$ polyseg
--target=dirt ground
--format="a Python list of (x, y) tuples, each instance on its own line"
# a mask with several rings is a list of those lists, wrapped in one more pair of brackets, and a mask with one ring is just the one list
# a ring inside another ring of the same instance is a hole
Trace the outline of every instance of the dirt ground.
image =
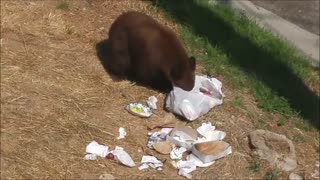
[(266, 9), (276, 14), (306, 30), (316, 34), (319, 35), (319, 4), (320, 0), (249, 0), (252, 2), (257, 5)]
[[(156, 19), (175, 30), (179, 27), (165, 20), (162, 14), (148, 3), (143, 1), (114, 0), (101, 1), (79, 0), (70, 2), (67, 9), (60, 9), (56, 7), (61, 1), (1, 1), (1, 179), (96, 179), (102, 174), (107, 173), (111, 174), (117, 179), (182, 179), (174, 168), (169, 167), (170, 158), (166, 156), (159, 156), (167, 160), (163, 171), (149, 170), (141, 172), (137, 168), (146, 148), (147, 138), (147, 124), (164, 121), (168, 114), (161, 108), (149, 119), (141, 119), (126, 112), (123, 107), (128, 103), (135, 101), (145, 102), (149, 96), (154, 95), (159, 99), (158, 105), (162, 106), (165, 95), (153, 90), (138, 86), (126, 81), (116, 83), (112, 81), (98, 60), (95, 47), (96, 43), (107, 38), (108, 29), (115, 18), (123, 12), (130, 10), (137, 10), (151, 15)], [(225, 131), (227, 135), (225, 141), (231, 144), (233, 153), (225, 158), (219, 160), (213, 165), (207, 168), (199, 168), (191, 174), (197, 179), (211, 179), (215, 177), (226, 179), (261, 179), (270, 168), (266, 163), (262, 161), (262, 168), (260, 172), (254, 173), (248, 168), (252, 161), (252, 151), (249, 146), (248, 133), (257, 128), (267, 129), (277, 133), (283, 134), (293, 141), (296, 147), (298, 163), (302, 174), (309, 179), (314, 170), (314, 165), (319, 155), (319, 137), (317, 131), (298, 129), (293, 122), (299, 122), (299, 119), (292, 119), (284, 126), (275, 125), (280, 118), (275, 115), (267, 114), (258, 109), (254, 100), (249, 92), (242, 94), (224, 84), (223, 89), (226, 97), (223, 105), (215, 108), (207, 114), (189, 125), (195, 128), (205, 121), (212, 121), (219, 130)], [(133, 168), (123, 166), (112, 160), (100, 159), (96, 161), (87, 161), (83, 160), (86, 145), (93, 140), (106, 145), (113, 149), (116, 145), (122, 147), (131, 155), (137, 166)], [(129, 134), (125, 139), (117, 140), (119, 127), (124, 127)], [(244, 102), (235, 103), (236, 97), (243, 97)], [(214, 75), (220, 80), (224, 83), (224, 75)], [(286, 178), (287, 174), (281, 172), (280, 177)], [(178, 119), (174, 119), (179, 123), (185, 123)]]

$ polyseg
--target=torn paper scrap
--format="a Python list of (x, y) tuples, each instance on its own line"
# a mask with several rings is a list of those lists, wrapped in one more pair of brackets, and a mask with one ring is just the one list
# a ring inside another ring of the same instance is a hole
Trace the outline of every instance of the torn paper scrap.
[(167, 139), (163, 138), (160, 137), (165, 135), (163, 133), (161, 136), (161, 131), (157, 131), (159, 132), (148, 133), (149, 137), (150, 136), (148, 140), (147, 146), (148, 148), (153, 149), (153, 144), (165, 141)]
[(145, 169), (149, 167), (154, 168), (152, 169), (162, 170), (163, 164), (163, 163), (156, 158), (157, 157), (146, 155), (145, 154), (142, 158), (141, 162), (142, 164), (139, 168), (139, 170), (141, 170)]
[(157, 109), (157, 105), (156, 104), (158, 100), (157, 99), (155, 96), (152, 96), (148, 98), (147, 103), (148, 106), (153, 109)]
[(93, 154), (86, 154), (84, 158), (86, 160), (97, 160), (97, 155)]
[(207, 136), (205, 135), (209, 132), (211, 132), (215, 130), (215, 126), (213, 126), (211, 122), (205, 122), (204, 124), (203, 122), (201, 126), (197, 128), (197, 131), (200, 135), (205, 136)]
[(135, 164), (131, 157), (130, 156), (126, 151), (124, 151), (122, 147), (118, 147), (118, 146), (115, 148), (116, 149), (110, 152), (113, 153), (115, 160), (119, 161), (121, 164), (131, 167), (135, 166)]
[(187, 151), (187, 149), (183, 147), (178, 147), (180, 148), (174, 147), (172, 151), (170, 153), (170, 158), (173, 159), (181, 159), (183, 155), (183, 153)]
[(202, 123), (202, 125), (201, 126), (197, 128), (197, 132), (203, 137), (198, 137), (197, 141), (194, 143), (197, 143), (211, 141), (223, 140), (225, 138), (226, 134), (225, 132), (217, 130), (215, 130), (215, 126), (212, 125), (211, 122), (206, 122), (208, 123)]
[(191, 150), (193, 142), (196, 140), (197, 136), (197, 131), (189, 127), (185, 126), (177, 126), (171, 131), (170, 135), (167, 136), (167, 140), (179, 147), (184, 147), (188, 150)]
[(172, 128), (162, 128), (160, 131), (160, 138), (165, 139), (168, 134), (174, 129)]
[(108, 146), (98, 144), (96, 141), (92, 141), (91, 143), (87, 145), (86, 149), (86, 153), (94, 154), (101, 157), (106, 157), (106, 155), (107, 155), (109, 151), (107, 150), (109, 150)]
[(192, 171), (196, 170), (196, 165), (195, 161), (191, 160), (187, 161), (183, 161), (181, 160), (177, 162), (177, 166), (179, 170), (178, 174), (182, 176), (184, 176), (189, 179), (193, 178), (192, 177), (192, 175), (188, 173), (194, 172)]
[(147, 163), (143, 163), (140, 167), (137, 168), (140, 170), (148, 169), (149, 167)]
[(127, 137), (127, 133), (123, 127), (120, 127), (119, 130), (119, 137), (118, 135), (117, 139), (121, 139), (125, 138), (126, 135)]

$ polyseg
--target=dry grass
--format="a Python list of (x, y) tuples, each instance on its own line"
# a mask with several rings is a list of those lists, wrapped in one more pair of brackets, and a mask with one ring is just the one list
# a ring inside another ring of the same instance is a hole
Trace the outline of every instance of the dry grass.
[[(60, 1), (1, 1), (1, 179), (42, 179), (46, 178), (55, 179), (81, 179), (95, 178), (104, 173), (111, 173), (117, 178), (148, 178), (152, 179), (159, 178), (173, 179), (182, 177), (178, 176), (176, 171), (166, 166), (164, 170), (160, 172), (151, 170), (142, 173), (136, 168), (124, 167), (113, 161), (101, 159), (97, 161), (84, 161), (85, 147), (90, 141), (95, 140), (112, 148), (116, 145), (124, 147), (138, 165), (141, 159), (147, 140), (147, 125), (154, 122), (162, 121), (167, 113), (161, 109), (150, 119), (146, 120), (135, 117), (124, 111), (124, 107), (128, 102), (139, 101), (143, 102), (151, 95), (157, 96), (162, 106), (165, 95), (143, 87), (134, 86), (128, 81), (113, 83), (101, 65), (96, 55), (95, 48), (95, 43), (107, 38), (108, 29), (115, 18), (123, 12), (129, 10), (137, 10), (147, 13), (173, 29), (178, 30), (177, 26), (165, 20), (161, 13), (145, 2), (139, 1), (115, 0), (99, 1), (69, 1), (67, 10), (56, 8)], [(233, 145), (233, 154), (216, 162), (213, 166), (197, 170), (193, 175), (197, 178), (210, 178), (214, 176), (227, 179), (244, 178), (261, 178), (267, 170), (267, 165), (260, 173), (254, 174), (247, 168), (251, 160), (251, 151), (248, 145), (248, 133), (255, 128), (254, 123), (261, 117), (271, 117), (266, 128), (285, 135), (292, 139), (296, 136), (302, 138), (295, 143), (300, 163), (308, 174), (313, 171), (313, 165), (317, 155), (314, 146), (319, 146), (319, 138), (316, 132), (303, 132), (298, 129), (276, 126), (276, 117), (264, 113), (259, 110), (250, 94), (240, 94), (247, 97), (241, 108), (232, 106), (233, 98), (238, 95), (236, 91), (224, 86), (226, 97), (224, 105), (216, 108), (205, 116), (189, 125), (196, 127), (203, 121), (208, 120), (215, 122), (219, 129), (227, 132), (226, 141)], [(129, 134), (125, 140), (117, 140), (119, 127), (124, 127)], [(310, 153), (306, 153), (306, 149), (310, 149)]]

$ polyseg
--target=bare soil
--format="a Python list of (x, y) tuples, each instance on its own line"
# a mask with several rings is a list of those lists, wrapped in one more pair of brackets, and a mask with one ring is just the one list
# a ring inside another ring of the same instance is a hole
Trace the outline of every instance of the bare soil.
[[(136, 101), (145, 102), (149, 96), (154, 95), (159, 99), (158, 106), (163, 106), (165, 95), (153, 90), (138, 86), (127, 81), (113, 82), (105, 71), (98, 59), (95, 47), (96, 43), (107, 38), (107, 33), (112, 22), (123, 12), (133, 10), (144, 12), (176, 31), (179, 27), (166, 20), (160, 12), (145, 1), (121, 0), (94, 1), (84, 0), (70, 1), (67, 9), (59, 9), (55, 7), (62, 1), (1, 1), (1, 179), (96, 179), (105, 172), (111, 174), (117, 179), (182, 179), (170, 165), (170, 157), (162, 155), (158, 155), (167, 160), (163, 171), (149, 170), (141, 172), (136, 167), (132, 168), (123, 166), (113, 160), (101, 159), (94, 161), (87, 161), (83, 159), (86, 145), (95, 139), (98, 143), (108, 145), (112, 150), (116, 145), (123, 147), (131, 156), (138, 166), (142, 156), (146, 154), (147, 132), (147, 126), (153, 123), (165, 121), (168, 113), (160, 107), (150, 119), (141, 119), (126, 112), (123, 107), (128, 103)], [(200, 168), (193, 172), (194, 177), (198, 179), (210, 179), (214, 177), (226, 179), (261, 179), (271, 167), (264, 163), (260, 172), (254, 173), (247, 168), (252, 161), (252, 151), (249, 146), (248, 133), (259, 127), (285, 135), (295, 143), (298, 161), (305, 175), (309, 180), (318, 156), (319, 140), (318, 132), (313, 130), (305, 130), (295, 127), (295, 123), (302, 120), (293, 117), (285, 126), (277, 126), (278, 116), (262, 112), (256, 105), (255, 101), (250, 92), (240, 93), (225, 84), (223, 75), (213, 75), (224, 83), (223, 91), (226, 97), (223, 105), (215, 108), (207, 114), (194, 122), (187, 124), (195, 128), (205, 121), (212, 121), (219, 130), (225, 131), (227, 135), (225, 141), (231, 144), (233, 153), (225, 158), (219, 160), (213, 165), (207, 168)], [(119, 127), (124, 127), (129, 134), (125, 139), (117, 140)], [(244, 97), (240, 107), (234, 105), (234, 97)], [(287, 173), (281, 173), (280, 177), (287, 178)], [(174, 119), (179, 123), (186, 123), (176, 118)], [(198, 72), (202, 71), (200, 64)]]
[(251, 2), (276, 14), (306, 30), (316, 34), (319, 35), (319, 4), (320, 0), (250, 0)]

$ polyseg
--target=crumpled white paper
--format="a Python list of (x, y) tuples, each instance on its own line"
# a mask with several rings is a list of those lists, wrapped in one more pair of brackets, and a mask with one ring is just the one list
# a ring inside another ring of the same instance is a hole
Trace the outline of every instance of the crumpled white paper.
[(98, 144), (96, 141), (93, 141), (87, 145), (86, 149), (86, 153), (88, 153), (96, 155), (102, 157), (106, 157), (107, 153), (108, 155), (109, 150), (108, 146)]
[(156, 158), (157, 157), (146, 155), (145, 154), (142, 158), (141, 163), (143, 164), (137, 169), (141, 170), (146, 169), (150, 167), (154, 169), (161, 170), (162, 170), (163, 164), (163, 163)]
[(153, 109), (157, 109), (157, 105), (156, 104), (158, 100), (157, 99), (155, 96), (152, 96), (148, 98), (147, 103), (148, 106)]
[(126, 151), (124, 151), (122, 147), (115, 146), (115, 150), (109, 152), (112, 153), (114, 155), (115, 159), (116, 160), (120, 162), (121, 164), (131, 167), (135, 166), (135, 164), (131, 157), (130, 156)]
[(84, 158), (86, 160), (97, 160), (97, 155), (93, 154), (86, 154)]
[(148, 169), (149, 167), (150, 166), (146, 163), (143, 163), (142, 165), (137, 168), (140, 170)]
[(226, 134), (225, 132), (217, 130), (215, 130), (215, 126), (212, 125), (211, 122), (206, 122), (208, 123), (202, 123), (202, 125), (201, 126), (197, 128), (198, 133), (204, 137), (198, 137), (198, 139), (194, 142), (197, 143), (210, 141), (223, 140), (225, 138)]
[(160, 138), (165, 139), (168, 134), (174, 129), (172, 128), (162, 128), (160, 131)]
[(179, 147), (178, 149), (178, 147), (174, 147), (172, 151), (170, 153), (170, 158), (173, 159), (181, 159), (183, 154), (183, 153), (187, 151), (187, 149), (183, 147)]
[(204, 124), (203, 122), (201, 126), (197, 128), (198, 133), (203, 136), (206, 136), (207, 133), (215, 130), (215, 126), (213, 126), (211, 122), (205, 122)]
[(124, 139), (125, 137), (126, 135), (127, 137), (127, 133), (123, 127), (120, 127), (119, 130), (119, 137), (118, 135), (117, 139)]
[(149, 132), (148, 135), (150, 136), (148, 140), (147, 146), (151, 149), (153, 149), (153, 144), (161, 142), (166, 140), (166, 136), (171, 132), (173, 128), (163, 128), (159, 131), (155, 132)]
[(177, 167), (179, 170), (178, 174), (182, 176), (184, 176), (189, 179), (192, 179), (192, 175), (188, 173), (194, 172), (192, 171), (196, 170), (196, 164), (194, 160), (190, 160), (186, 161), (181, 160), (176, 163)]

